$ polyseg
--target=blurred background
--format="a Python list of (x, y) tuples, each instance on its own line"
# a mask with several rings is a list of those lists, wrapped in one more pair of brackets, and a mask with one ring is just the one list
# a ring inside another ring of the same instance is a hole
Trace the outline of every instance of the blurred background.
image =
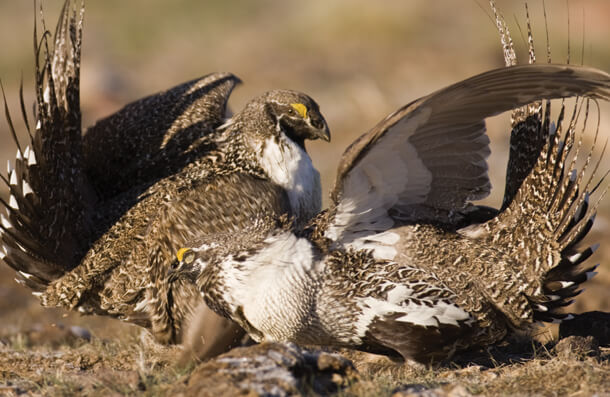
[[(198, 0), (106, 0), (86, 3), (82, 59), (81, 102), (84, 129), (129, 102), (213, 71), (232, 71), (244, 81), (231, 96), (230, 107), (238, 110), (250, 98), (272, 88), (289, 88), (306, 92), (318, 101), (332, 131), (332, 143), (311, 143), (308, 149), (323, 178), (325, 199), (333, 182), (337, 160), (347, 145), (386, 115), (404, 104), (449, 84), (486, 70), (503, 66), (502, 48), (489, 6), (484, 0), (431, 2), (426, 0), (395, 1), (337, 0), (330, 2), (319, 0), (304, 2), (273, 0), (248, 1)], [(569, 45), (572, 63), (583, 63), (610, 72), (610, 2), (599, 0), (574, 0), (564, 2), (546, 1), (550, 45), (554, 62), (566, 62)], [(26, 105), (33, 104), (33, 65), (32, 40), (34, 9), (31, 1), (5, 0), (0, 3), (0, 74), (13, 119), (22, 139), (26, 130), (21, 122), (18, 97), (19, 81), (23, 75)], [(3, 264), (0, 268), (0, 334), (52, 324), (83, 325), (102, 337), (137, 332), (134, 328), (106, 318), (80, 317), (75, 314), (41, 308), (35, 298), (13, 281), (13, 272)], [(592, 240), (605, 240), (593, 259), (602, 263), (598, 275), (571, 309), (575, 311), (600, 310), (610, 311), (610, 253), (609, 240), (610, 200), (606, 200), (600, 211)], [(492, 142), (492, 155), (489, 161), (494, 190), (487, 203), (498, 207), (502, 195), (508, 145), (508, 117), (501, 116), (491, 120), (488, 126)], [(527, 61), (525, 11), (522, 1), (498, 1), (498, 7), (508, 21), (521, 63)], [(529, 6), (539, 61), (545, 62), (546, 38), (542, 1), (531, 0)], [(5, 118), (0, 117), (0, 162), (4, 164), (16, 154)], [(47, 27), (53, 29), (63, 0), (45, 0), (43, 6)], [(601, 130), (604, 137), (610, 136), (610, 108), (603, 104)], [(606, 156), (605, 169), (610, 168), (610, 156)], [(6, 198), (6, 190), (3, 186), (0, 194)]]

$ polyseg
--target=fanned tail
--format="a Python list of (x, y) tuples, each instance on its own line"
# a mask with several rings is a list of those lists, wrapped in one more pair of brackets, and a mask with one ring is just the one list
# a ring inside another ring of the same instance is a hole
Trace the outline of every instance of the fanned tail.
[[(593, 253), (597, 246), (580, 249), (579, 245), (590, 230), (594, 222), (596, 210), (608, 187), (604, 175), (598, 180), (599, 165), (607, 146), (607, 141), (598, 159), (594, 162), (594, 149), (598, 146), (599, 118), (593, 144), (579, 171), (577, 162), (581, 162), (582, 138), (578, 132), (586, 130), (589, 117), (591, 100), (577, 100), (570, 118), (566, 120), (565, 104), (562, 103), (556, 124), (549, 123), (550, 103), (546, 103), (543, 127), (550, 137), (532, 171), (524, 181), (512, 202), (503, 213), (486, 224), (489, 243), (508, 254), (524, 267), (514, 270), (523, 273), (529, 284), (521, 286), (530, 301), (534, 321), (558, 322), (569, 316), (558, 310), (571, 303), (571, 298), (580, 293), (579, 285), (593, 276), (595, 267), (582, 266)], [(591, 197), (595, 197), (595, 202), (591, 203)]]
[(1, 258), (18, 272), (17, 281), (26, 285), (36, 291), (42, 291), (49, 282), (59, 277), (77, 264), (84, 253), (87, 237), (87, 218), (91, 197), (87, 196), (87, 183), (81, 168), (81, 117), (79, 101), (79, 77), (83, 11), (84, 7), (81, 2), (79, 15), (70, 0), (64, 4), (53, 40), (52, 51), (49, 44), (50, 34), (43, 25), (44, 32), (39, 39), (35, 22), (34, 37), (36, 92), (36, 124), (32, 134), (24, 103), (22, 86), (20, 90), (20, 102), (23, 119), (30, 138), (29, 144), (23, 149), (18, 138), (4, 97), (5, 114), (17, 151), (14, 167), (9, 161), (7, 175), (1, 178), (10, 190), (9, 202), (0, 202), (6, 209), (6, 216), (2, 213), (0, 225)]
[[(514, 110), (511, 115), (512, 132), (504, 198), (500, 215), (487, 223), (487, 236), (492, 243), (509, 254), (526, 268), (522, 270), (531, 284), (523, 287), (530, 301), (534, 321), (558, 322), (567, 317), (559, 309), (572, 303), (572, 298), (581, 293), (579, 285), (593, 276), (595, 267), (582, 266), (595, 250), (597, 245), (579, 250), (579, 245), (592, 227), (597, 206), (605, 193), (601, 188), (606, 175), (593, 187), (593, 183), (601, 158), (597, 161), (591, 172), (587, 174), (597, 142), (599, 126), (599, 119), (593, 146), (579, 172), (577, 164), (582, 144), (581, 137), (577, 136), (579, 121), (582, 117), (582, 130), (585, 130), (589, 116), (590, 100), (577, 100), (569, 120), (565, 121), (565, 100), (561, 104), (561, 108), (555, 124), (551, 123), (551, 103), (536, 102)], [(490, 4), (494, 13), (504, 52), (505, 63), (507, 67), (517, 64), (513, 43), (507, 25), (491, 0)], [(536, 59), (528, 8), (526, 3), (527, 36), (529, 63), (535, 63)], [(595, 194), (599, 197), (593, 206), (589, 205), (590, 197)], [(547, 62), (551, 62), (547, 27)], [(567, 125), (566, 132), (562, 133), (564, 121)]]

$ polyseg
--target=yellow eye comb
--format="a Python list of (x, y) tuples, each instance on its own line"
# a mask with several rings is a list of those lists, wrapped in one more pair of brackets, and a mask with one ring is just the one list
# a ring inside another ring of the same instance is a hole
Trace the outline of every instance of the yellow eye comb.
[(307, 107), (304, 105), (300, 103), (294, 103), (290, 105), (305, 119), (306, 117), (307, 119)]
[(176, 256), (178, 260), (178, 261), (182, 262), (185, 254), (186, 253), (191, 250), (188, 248), (181, 248), (177, 251)]

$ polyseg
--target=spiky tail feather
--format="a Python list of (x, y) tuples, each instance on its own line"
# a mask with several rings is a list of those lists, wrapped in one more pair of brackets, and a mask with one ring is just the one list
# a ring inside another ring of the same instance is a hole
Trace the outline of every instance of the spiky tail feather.
[(17, 281), (37, 291), (43, 290), (49, 282), (59, 277), (77, 264), (83, 254), (84, 241), (87, 237), (87, 203), (91, 201), (87, 196), (87, 184), (80, 165), (81, 142), (81, 121), (79, 93), (79, 80), (81, 37), (84, 6), (81, 1), (79, 15), (68, 0), (64, 4), (53, 39), (53, 50), (49, 48), (50, 34), (43, 25), (44, 33), (38, 38), (36, 22), (34, 28), (34, 37), (36, 92), (36, 123), (33, 136), (24, 106), (22, 86), (20, 92), (20, 100), (23, 119), (30, 138), (30, 144), (22, 150), (4, 98), (5, 113), (17, 150), (14, 168), (9, 161), (7, 178), (0, 178), (9, 187), (10, 197), (9, 203), (2, 201), (8, 216), (2, 214), (0, 224), (1, 258), (10, 266), (18, 271)]
[[(590, 100), (577, 100), (570, 119), (565, 121), (565, 104), (562, 102), (556, 130), (549, 121), (551, 102), (546, 102), (543, 128), (547, 129), (550, 138), (544, 147), (535, 166), (523, 183), (509, 207), (496, 218), (483, 225), (489, 244), (508, 254), (523, 268), (513, 270), (521, 272), (529, 282), (521, 288), (530, 301), (534, 321), (558, 322), (568, 317), (558, 309), (571, 303), (570, 299), (580, 293), (579, 285), (592, 276), (594, 267), (580, 267), (595, 250), (596, 246), (581, 249), (577, 247), (593, 225), (596, 209), (607, 188), (604, 182), (605, 175), (594, 185), (595, 178), (607, 143), (603, 146), (602, 153), (590, 171), (594, 149), (597, 145), (599, 119), (594, 142), (579, 173), (577, 164), (583, 140), (577, 135), (580, 128), (578, 121), (583, 112), (582, 130), (585, 131), (590, 108)], [(589, 199), (593, 194), (598, 198), (592, 206)]]
[[(511, 113), (511, 127), (509, 157), (507, 168), (505, 188), (501, 211), (509, 206), (521, 185), (536, 163), (539, 154), (548, 138), (548, 129), (542, 128), (542, 101), (538, 101), (515, 109)], [(493, 0), (490, 0), (490, 5), (494, 15), (496, 27), (499, 33), (504, 55), (505, 65), (509, 67), (518, 64), (512, 38), (508, 27), (503, 17), (498, 11)], [(526, 2), (525, 6), (527, 27), (528, 59), (528, 64), (534, 64), (536, 60), (533, 38), (529, 15), (529, 11)]]
[[(528, 280), (535, 280), (530, 287), (530, 299), (535, 321), (559, 321), (567, 316), (557, 310), (572, 303), (571, 298), (580, 293), (579, 285), (592, 276), (594, 267), (584, 268), (579, 267), (595, 252), (596, 246), (579, 251), (578, 245), (592, 227), (596, 205), (589, 209), (589, 197), (600, 185), (590, 188), (599, 160), (583, 191), (579, 192), (586, 169), (592, 159), (590, 153), (580, 174), (576, 172), (575, 164), (581, 144), (579, 139), (577, 150), (571, 161), (566, 176), (566, 164), (575, 140), (575, 130), (581, 109), (576, 105), (564, 138), (560, 138), (560, 130), (551, 132), (550, 113), (550, 101), (543, 112), (542, 102), (536, 102), (511, 112), (511, 143), (507, 171), (505, 193), (501, 211), (509, 210), (487, 225), (491, 231), (490, 237), (498, 243), (508, 243), (507, 247), (516, 248), (520, 242), (514, 240), (518, 233), (502, 237), (502, 224), (508, 224), (511, 216), (523, 217), (522, 221), (534, 215), (546, 223), (548, 218), (551, 224), (545, 224), (544, 233), (532, 236), (536, 231), (535, 223), (526, 224), (532, 228), (522, 236), (522, 250), (506, 249), (511, 255), (521, 253), (520, 263), (526, 264), (534, 262), (533, 268), (529, 269)], [(505, 63), (508, 67), (517, 64), (512, 38), (503, 17), (497, 12), (494, 1), (490, 0), (504, 52)], [(529, 63), (536, 63), (534, 44), (527, 3), (525, 5)], [(564, 102), (556, 125), (561, 126), (565, 113)], [(550, 48), (547, 29), (547, 62), (551, 62)], [(587, 100), (583, 124), (585, 125), (588, 117), (589, 105)], [(525, 242), (532, 237), (534, 243), (529, 245)], [(543, 241), (549, 241), (551, 245), (545, 245)], [(531, 192), (538, 187), (539, 192)], [(546, 25), (546, 9), (544, 13)]]

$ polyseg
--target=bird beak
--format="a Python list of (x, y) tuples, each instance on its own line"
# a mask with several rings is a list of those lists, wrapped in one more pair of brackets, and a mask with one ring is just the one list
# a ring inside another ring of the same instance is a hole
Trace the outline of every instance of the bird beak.
[(167, 272), (167, 276), (170, 282), (171, 282), (175, 281), (178, 277), (178, 265), (176, 264), (172, 264), (172, 265), (168, 271)]
[(181, 263), (176, 266), (172, 266), (166, 273), (169, 281), (173, 282), (180, 278), (187, 280), (193, 283), (196, 283), (199, 273), (193, 268), (187, 265), (186, 266)]
[(320, 130), (320, 134), (316, 137), (330, 143), (331, 139), (330, 132), (325, 122), (325, 128), (322, 130)]
[(307, 121), (311, 128), (311, 136), (308, 138), (312, 140), (319, 139), (323, 140), (330, 143), (331, 139), (330, 132), (328, 127), (326, 121), (322, 119), (322, 124), (324, 125), (320, 128), (317, 128), (310, 123), (312, 122), (308, 119)]

